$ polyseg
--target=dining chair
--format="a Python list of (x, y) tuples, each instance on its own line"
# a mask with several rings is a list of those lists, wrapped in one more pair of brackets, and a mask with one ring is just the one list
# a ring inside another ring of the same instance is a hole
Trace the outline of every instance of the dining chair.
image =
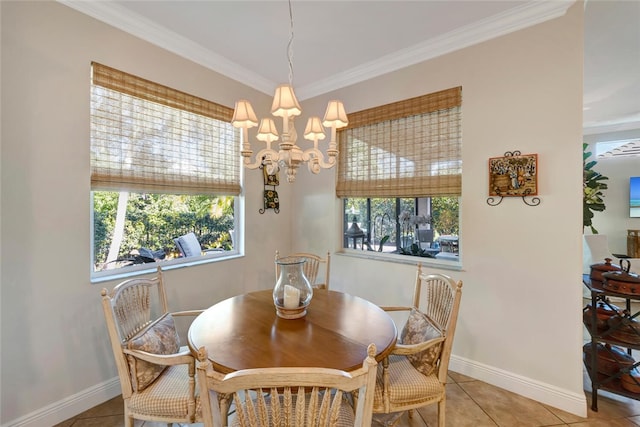
[(438, 427), (445, 427), (445, 410), (446, 398), (445, 389), (451, 352), (461, 299), (462, 283), (442, 274), (427, 274), (422, 272), (422, 266), (418, 265), (414, 289), (413, 306), (381, 307), (386, 311), (403, 311), (408, 313), (408, 318), (395, 347), (389, 356), (384, 359), (378, 368), (373, 410), (374, 414), (386, 414), (408, 411), (411, 418), (414, 409), (432, 404), (438, 403)]
[[(370, 427), (372, 420), (372, 409), (377, 363), (374, 357), (376, 353), (376, 344), (370, 344), (361, 368), (348, 372), (331, 368), (311, 367), (276, 367), (245, 369), (226, 374), (215, 371), (205, 348), (201, 347), (198, 351), (197, 375), (202, 405), (204, 427), (225, 426), (230, 422), (231, 426), (246, 427), (281, 427), (320, 426), (335, 427), (339, 426)], [(232, 413), (228, 416), (228, 408), (232, 408)]]
[[(312, 287), (319, 289), (329, 289), (330, 269), (330, 262), (331, 258), (329, 250), (324, 258), (311, 253), (298, 252), (287, 255), (289, 257), (303, 257), (307, 259), (303, 267), (303, 270)], [(324, 277), (317, 278), (322, 264), (324, 267)], [(276, 262), (276, 281), (280, 274), (279, 266)], [(282, 258), (276, 249), (275, 256), (275, 260)], [(319, 283), (316, 282), (320, 279)]]
[(187, 347), (181, 347), (174, 318), (199, 315), (203, 310), (169, 312), (161, 268), (158, 264), (156, 276), (151, 277), (128, 279), (114, 287), (110, 292), (104, 287), (101, 292), (103, 310), (120, 382), (124, 404), (125, 427), (133, 427), (134, 419), (164, 422), (170, 426), (174, 423), (189, 423), (200, 422), (201, 418), (199, 399), (196, 392), (195, 359)]

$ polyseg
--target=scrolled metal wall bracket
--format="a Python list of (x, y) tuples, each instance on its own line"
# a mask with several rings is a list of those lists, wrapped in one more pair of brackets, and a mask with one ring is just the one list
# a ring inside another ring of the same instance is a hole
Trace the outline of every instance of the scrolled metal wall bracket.
[(504, 190), (505, 186), (512, 190), (518, 188), (515, 184), (510, 187), (497, 183), (499, 179), (503, 180), (514, 174), (519, 184), (521, 176), (525, 171), (529, 175), (529, 179), (533, 180), (533, 185), (537, 190), (537, 155), (533, 154), (523, 156), (519, 150), (505, 152), (503, 157), (489, 159), (490, 179), (490, 192), (491, 196), (486, 199), (489, 206), (496, 206), (500, 204), (505, 197), (521, 197), (524, 203), (529, 206), (537, 206), (541, 203), (541, 199), (535, 196), (528, 200), (527, 199), (533, 192), (531, 188), (520, 188), (519, 194), (508, 194)]
[[(530, 202), (526, 198), (528, 194), (526, 194), (521, 196), (524, 203), (529, 206), (537, 206), (541, 203), (541, 199), (540, 198), (536, 196), (531, 198)], [(500, 204), (503, 200), (505, 196), (499, 196), (499, 200), (494, 199), (494, 197), (491, 197), (487, 198), (487, 204), (491, 206), (496, 206)]]

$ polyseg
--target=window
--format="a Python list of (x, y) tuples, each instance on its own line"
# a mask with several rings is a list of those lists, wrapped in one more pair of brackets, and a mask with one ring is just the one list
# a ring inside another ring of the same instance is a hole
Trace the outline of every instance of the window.
[(197, 260), (181, 253), (174, 240), (193, 232), (202, 251), (196, 258), (210, 259), (238, 252), (235, 241), (241, 187), (240, 178), (239, 133), (229, 124), (234, 110), (93, 62), (91, 89), (91, 178), (92, 200), (92, 278), (145, 269), (144, 263), (162, 259), (173, 264)]
[(336, 193), (344, 201), (343, 248), (355, 248), (360, 241), (362, 249), (370, 251), (436, 258), (457, 262), (459, 242), (459, 198), (461, 194), (462, 163), (461, 158), (461, 87), (439, 92), (350, 114), (348, 127), (339, 133), (340, 155)]
[[(387, 253), (435, 258), (439, 253), (453, 260), (458, 252), (457, 238), (459, 234), (458, 221), (459, 213), (458, 198), (451, 197), (425, 198), (344, 198), (344, 248), (352, 248)], [(362, 231), (362, 241), (353, 239), (352, 229)]]

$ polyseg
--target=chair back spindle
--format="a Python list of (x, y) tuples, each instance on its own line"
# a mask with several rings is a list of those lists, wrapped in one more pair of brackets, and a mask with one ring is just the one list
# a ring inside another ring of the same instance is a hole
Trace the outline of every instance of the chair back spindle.
[(227, 410), (232, 403), (235, 408), (231, 420), (231, 425), (241, 427), (284, 427), (317, 426), (335, 427), (339, 426), (370, 427), (372, 418), (373, 394), (375, 387), (376, 368), (377, 364), (375, 360), (376, 349), (374, 344), (370, 344), (367, 349), (367, 355), (360, 369), (350, 372), (327, 368), (281, 367), (247, 369), (234, 372), (226, 375), (214, 370), (204, 346), (198, 350), (197, 372), (203, 411), (204, 427), (222, 426), (227, 425)]

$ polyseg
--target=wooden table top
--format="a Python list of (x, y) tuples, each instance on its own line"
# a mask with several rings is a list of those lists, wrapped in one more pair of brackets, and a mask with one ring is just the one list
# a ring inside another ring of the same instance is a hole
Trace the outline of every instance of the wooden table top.
[(233, 297), (212, 306), (193, 320), (188, 333), (188, 343), (192, 352), (203, 346), (207, 349), (209, 358), (217, 371), (227, 373), (242, 369), (270, 367), (327, 367), (349, 371), (360, 367), (366, 356), (367, 345), (375, 342), (377, 349), (376, 359), (380, 361), (390, 353), (396, 341), (397, 331), (394, 323), (390, 316), (376, 305), (364, 299), (340, 292), (314, 289), (313, 298), (307, 310), (307, 315), (299, 319), (282, 319), (277, 316), (271, 290), (253, 292)]

